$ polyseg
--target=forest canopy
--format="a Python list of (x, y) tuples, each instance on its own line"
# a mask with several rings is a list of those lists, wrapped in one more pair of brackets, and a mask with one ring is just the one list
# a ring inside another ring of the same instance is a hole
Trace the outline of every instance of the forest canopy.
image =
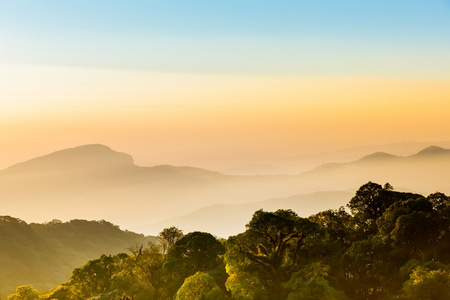
[(68, 279), (74, 268), (84, 264), (89, 260), (96, 258), (103, 254), (114, 255), (124, 251), (128, 247), (135, 244), (147, 243), (149, 238), (139, 234), (122, 230), (117, 226), (104, 220), (100, 221), (73, 220), (69, 222), (63, 222), (56, 220), (42, 224), (33, 223), (29, 224), (19, 219), (8, 216), (0, 216), (0, 294), (4, 296), (14, 291), (18, 285), (31, 284), (38, 290), (45, 290), (53, 288), (60, 283)]
[(192, 232), (185, 235), (176, 227), (164, 229), (159, 236), (159, 241), (150, 242), (147, 246), (130, 247), (129, 252), (115, 255), (103, 255), (74, 270), (69, 280), (51, 291), (39, 293), (30, 285), (21, 286), (6, 299), (57, 299), (62, 300), (103, 299), (132, 300), (155, 299), (259, 299), (263, 300), (294, 299), (450, 299), (450, 198), (439, 192), (426, 196), (395, 191), (391, 185), (369, 182), (361, 186), (345, 208), (323, 211), (306, 218), (299, 217), (293, 210), (256, 211), (243, 232), (227, 239), (219, 239), (206, 232)]

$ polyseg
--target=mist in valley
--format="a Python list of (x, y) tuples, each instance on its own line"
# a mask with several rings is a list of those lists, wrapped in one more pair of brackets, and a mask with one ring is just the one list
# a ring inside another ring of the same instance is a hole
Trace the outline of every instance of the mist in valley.
[[(169, 225), (170, 220), (182, 228), (186, 226), (191, 230), (205, 230), (224, 238), (240, 232), (253, 212), (259, 209), (291, 208), (304, 218), (327, 208), (336, 209), (344, 205), (359, 186), (369, 181), (389, 183), (398, 190), (419, 193), (426, 195), (436, 192), (450, 193), (450, 184), (447, 179), (450, 175), (450, 150), (432, 145), (410, 156), (398, 156), (381, 152), (372, 153), (352, 162), (322, 164), (309, 171), (291, 175), (225, 175), (219, 172), (190, 167), (178, 167), (166, 165), (143, 167), (135, 165), (130, 155), (115, 151), (106, 146), (96, 144), (62, 150), (15, 165), (0, 171), (0, 196), (4, 199), (3, 214), (19, 217), (30, 222), (43, 222), (58, 218), (63, 220), (80, 219), (109, 220), (125, 229), (134, 230), (142, 233), (156, 235), (162, 228), (162, 224)], [(232, 227), (218, 225), (225, 223), (228, 215), (233, 217)]]
[(215, 1), (52, 1), (0, 0), (0, 300), (387, 300), (450, 300), (450, 124), (447, 119), (450, 105), (449, 5), (443, 1), (290, 1), (239, 0)]

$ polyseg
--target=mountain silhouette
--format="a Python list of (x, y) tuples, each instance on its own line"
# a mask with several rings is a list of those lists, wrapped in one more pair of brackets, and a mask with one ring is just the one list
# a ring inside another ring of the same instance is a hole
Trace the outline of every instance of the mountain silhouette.
[(331, 191), (329, 192), (318, 192), (306, 194), (295, 195), (284, 198), (277, 198), (261, 201), (238, 204), (216, 204), (205, 207), (188, 214), (174, 217), (154, 224), (146, 224), (134, 227), (136, 230), (141, 229), (156, 231), (162, 228), (173, 226), (177, 226), (188, 232), (191, 231), (205, 231), (210, 232), (217, 236), (225, 238), (245, 230), (245, 225), (251, 218), (254, 212), (260, 209), (267, 211), (275, 211), (279, 209), (291, 209), (299, 215), (303, 217), (307, 217), (320, 211), (324, 211), (330, 209), (337, 209), (341, 206), (345, 206), (353, 196), (353, 191)]
[[(319, 181), (326, 182), (331, 186), (344, 188), (349, 187), (350, 182), (363, 184), (369, 181), (373, 181), (382, 183), (389, 182), (395, 186), (400, 187), (409, 191), (414, 191), (424, 194), (429, 194), (436, 191), (450, 193), (450, 184), (447, 179), (450, 178), (450, 150), (433, 146), (424, 149), (413, 155), (407, 156), (398, 156), (381, 152), (376, 152), (354, 161), (343, 163), (333, 163), (322, 165), (310, 171), (298, 175), (308, 184), (313, 185), (317, 185)], [(320, 185), (315, 187), (320, 189)]]
[(450, 149), (446, 149), (436, 146), (430, 146), (418, 152), (417, 154), (413, 155), (414, 157), (423, 156), (435, 156), (446, 155), (450, 155)]
[(444, 148), (450, 148), (450, 141), (428, 141), (420, 142), (405, 141), (396, 143), (364, 145), (354, 147), (316, 153), (310, 153), (285, 157), (259, 158), (255, 158), (251, 160), (242, 161), (234, 167), (230, 167), (219, 170), (225, 174), (233, 175), (282, 174), (287, 174), (294, 175), (299, 173), (308, 171), (320, 165), (331, 163), (329, 162), (342, 163), (357, 160), (371, 153), (382, 152), (399, 156), (407, 156), (418, 152), (432, 145), (438, 146)]
[(5, 172), (12, 173), (18, 173), (23, 172), (28, 173), (57, 172), (69, 172), (87, 170), (111, 169), (116, 168), (129, 167), (134, 165), (132, 157), (127, 154), (117, 152), (106, 146), (98, 144), (93, 144), (91, 145), (86, 145), (54, 152), (50, 154), (32, 159), (21, 163), (16, 164), (6, 169)]
[(400, 158), (400, 157), (395, 155), (383, 152), (375, 152), (375, 153), (368, 155), (364, 157), (359, 160), (361, 162), (373, 162), (386, 161)]
[[(285, 198), (293, 195), (342, 190), (354, 190), (369, 181), (377, 182), (381, 184), (388, 182), (398, 189), (417, 192), (426, 195), (438, 191), (450, 194), (450, 150), (437, 147), (430, 147), (410, 156), (397, 156), (382, 152), (376, 152), (365, 156), (358, 160), (342, 163), (329, 163), (296, 175), (275, 175), (233, 176), (193, 167), (181, 167), (166, 165), (143, 167), (135, 165), (130, 155), (118, 152), (102, 145), (86, 145), (56, 152), (14, 165), (0, 172), (0, 194), (2, 214), (13, 215), (29, 222), (43, 222), (57, 218), (62, 220), (79, 219), (105, 219), (120, 225), (125, 228), (133, 229), (143, 224), (154, 224), (173, 217), (188, 214), (208, 206), (219, 204), (228, 205), (262, 201), (277, 198)], [(315, 201), (311, 200), (302, 204), (308, 206), (308, 211), (318, 211), (323, 208)], [(158, 234), (154, 231), (148, 231), (139, 227), (145, 234)]]
[(95, 259), (104, 254), (108, 255), (126, 252), (127, 248), (136, 245), (145, 244), (149, 241), (155, 242), (157, 237), (147, 237), (128, 231), (124, 231), (114, 224), (104, 221), (71, 220), (70, 222), (62, 222), (58, 220), (53, 220), (44, 224), (32, 223), (28, 224), (24, 221), (8, 216), (0, 216), (0, 234), (1, 238), (0, 247), (0, 289), (1, 295), (7, 295), (13, 292), (18, 285), (31, 284), (39, 290), (48, 290), (69, 279), (73, 269), (85, 264), (88, 260)]
[(131, 156), (113, 150), (104, 145), (86, 145), (56, 152), (14, 165), (0, 172), (0, 196), (3, 214), (13, 215), (28, 221), (43, 222), (56, 218), (67, 220), (76, 218), (85, 219), (107, 219), (124, 226), (150, 220), (157, 221), (194, 209), (198, 209), (215, 202), (238, 203), (244, 201), (253, 201), (281, 195), (286, 196), (296, 193), (298, 188), (293, 177), (288, 180), (284, 177), (263, 177), (228, 176), (215, 172), (193, 167), (178, 167), (167, 165), (161, 165), (150, 167), (141, 167), (134, 164)]

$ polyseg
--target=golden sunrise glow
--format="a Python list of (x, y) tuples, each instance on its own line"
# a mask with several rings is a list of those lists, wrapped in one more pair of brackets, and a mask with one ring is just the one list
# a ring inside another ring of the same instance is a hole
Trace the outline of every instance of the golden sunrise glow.
[[(5, 84), (0, 87), (0, 96), (2, 100), (1, 126), (9, 129), (0, 132), (4, 157), (3, 165), (32, 157), (34, 152), (22, 151), (19, 156), (13, 149), (41, 149), (43, 153), (66, 146), (89, 143), (104, 143), (132, 153), (140, 164), (167, 163), (201, 165), (208, 167), (220, 167), (220, 162), (205, 164), (204, 159), (210, 155), (224, 159), (242, 153), (244, 160), (246, 155), (271, 156), (284, 156), (316, 151), (324, 151), (366, 143), (384, 143), (400, 140), (445, 140), (450, 127), (445, 117), (450, 108), (450, 83), (445, 80), (396, 79), (384, 78), (324, 78), (183, 74), (91, 69), (8, 65), (0, 70), (0, 78)], [(178, 155), (182, 144), (183, 158)]]
[(306, 298), (347, 299), (450, 299), (450, 214), (450, 39), (450, 1), (291, 1), (91, 1), (0, 0), (0, 300), (37, 299), (302, 299)]

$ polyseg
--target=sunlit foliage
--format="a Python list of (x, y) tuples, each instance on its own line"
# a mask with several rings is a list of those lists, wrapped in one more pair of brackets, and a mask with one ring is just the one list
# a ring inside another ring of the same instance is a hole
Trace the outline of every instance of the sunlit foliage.
[[(220, 240), (206, 232), (192, 232), (185, 235), (176, 227), (164, 229), (156, 242), (128, 247), (129, 252), (115, 255), (103, 255), (75, 269), (68, 281), (50, 291), (40, 294), (30, 285), (18, 287), (7, 299), (74, 300), (96, 299), (115, 300), (223, 299), (290, 300), (296, 299), (327, 300), (381, 300), (396, 299), (439, 300), (450, 299), (450, 209), (448, 197), (440, 192), (426, 197), (417, 194), (397, 192), (390, 184), (381, 185), (370, 182), (361, 187), (349, 203), (349, 211), (342, 207), (336, 210), (327, 210), (306, 218), (300, 217), (292, 210), (278, 210), (274, 212), (256, 211), (243, 232), (226, 240)], [(12, 227), (33, 234), (26, 225), (15, 219), (3, 219), (16, 225)]]
[(81, 266), (87, 262), (104, 254), (115, 254), (126, 251), (127, 246), (145, 243), (150, 239), (142, 235), (122, 230), (117, 226), (105, 221), (73, 220), (69, 222), (63, 222), (56, 220), (42, 224), (33, 223), (29, 224), (19, 219), (8, 216), (0, 216), (0, 294), (7, 295), (13, 292), (17, 286), (27, 283), (31, 284), (38, 290), (45, 290), (50, 289), (67, 280), (70, 276), (74, 268)]

